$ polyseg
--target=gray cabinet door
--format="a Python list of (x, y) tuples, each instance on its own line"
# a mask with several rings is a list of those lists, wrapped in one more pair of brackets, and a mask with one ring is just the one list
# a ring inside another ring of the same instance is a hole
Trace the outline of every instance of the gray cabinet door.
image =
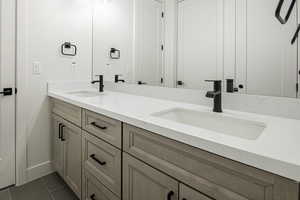
[(213, 199), (207, 196), (206, 196), (199, 192), (183, 184), (180, 184), (179, 189), (180, 187), (179, 192), (180, 196), (179, 199), (182, 200), (213, 200)]
[(64, 168), (63, 147), (63, 143), (60, 138), (59, 133), (59, 127), (61, 123), (62, 125), (62, 120), (57, 116), (56, 115), (52, 115), (52, 131), (53, 137), (52, 135), (53, 140), (52, 155), (53, 164), (54, 168), (62, 178), (64, 175)]
[(123, 200), (178, 200), (178, 182), (170, 177), (149, 166), (125, 153), (123, 153)]
[(64, 144), (64, 179), (78, 197), (81, 197), (81, 129), (75, 126), (70, 123), (64, 122), (65, 127), (63, 128), (62, 133), (62, 137)]

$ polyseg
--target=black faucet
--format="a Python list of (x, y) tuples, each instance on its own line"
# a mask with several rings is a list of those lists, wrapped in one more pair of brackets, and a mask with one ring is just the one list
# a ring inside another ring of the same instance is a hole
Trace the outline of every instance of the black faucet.
[(98, 83), (99, 83), (99, 92), (104, 92), (104, 86), (103, 79), (103, 75), (97, 75), (95, 76), (99, 76), (99, 80), (90, 82), (93, 84)]
[(125, 80), (120, 79), (118, 78), (122, 75), (115, 75), (115, 83), (121, 82), (125, 83)]
[(214, 105), (213, 112), (222, 113), (222, 82), (221, 80), (205, 80), (208, 82), (213, 82), (214, 84), (214, 91), (209, 91), (206, 93), (206, 97), (209, 98), (213, 98), (214, 100)]

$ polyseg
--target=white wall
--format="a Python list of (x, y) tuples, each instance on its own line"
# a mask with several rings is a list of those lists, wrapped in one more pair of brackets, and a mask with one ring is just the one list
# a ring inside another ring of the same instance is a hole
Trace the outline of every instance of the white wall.
[[(92, 10), (90, 0), (18, 0), (18, 44), (17, 71), (18, 87), (19, 91), (17, 99), (18, 113), (18, 121), (17, 142), (22, 143), (24, 138), (26, 138), (26, 154), (17, 157), (21, 166), (23, 160), (27, 160), (26, 165), (17, 167), (26, 168), (26, 173), (19, 172), (18, 183), (31, 180), (50, 171), (51, 151), (50, 114), (46, 84), (48, 80), (86, 80), (91, 79), (92, 67)], [(75, 57), (67, 57), (60, 55), (60, 45), (66, 41), (70, 41), (74, 43), (78, 46), (78, 55)], [(32, 74), (32, 68), (33, 62), (39, 62), (41, 67), (41, 74)], [(76, 62), (74, 67), (71, 62)]]

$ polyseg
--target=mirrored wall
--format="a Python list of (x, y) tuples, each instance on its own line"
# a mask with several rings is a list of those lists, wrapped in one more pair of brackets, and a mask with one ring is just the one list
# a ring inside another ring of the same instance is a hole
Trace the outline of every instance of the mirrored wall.
[(297, 38), (292, 45), (292, 39), (298, 27), (297, 6), (292, 0), (167, 0), (100, 0), (94, 2), (93, 29), (93, 75), (103, 74), (106, 80), (115, 81), (115, 75), (120, 75), (119, 79), (134, 84), (207, 90), (211, 88), (211, 84), (204, 80), (223, 80), (224, 91), (248, 94), (287, 97), (296, 98), (299, 75), (298, 62), (298, 43)]

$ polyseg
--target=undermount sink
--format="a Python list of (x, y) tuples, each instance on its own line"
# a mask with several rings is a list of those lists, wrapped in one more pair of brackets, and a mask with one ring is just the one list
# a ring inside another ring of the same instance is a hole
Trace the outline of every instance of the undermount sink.
[(95, 97), (100, 95), (100, 94), (99, 92), (91, 91), (72, 91), (74, 92), (70, 92), (66, 93), (68, 94), (80, 97)]
[(197, 127), (228, 135), (250, 140), (256, 140), (262, 133), (266, 126), (264, 123), (260, 122), (242, 119), (235, 117), (228, 116), (225, 114), (195, 111), (181, 108), (175, 108), (173, 109), (152, 114), (152, 116), (180, 123)]

